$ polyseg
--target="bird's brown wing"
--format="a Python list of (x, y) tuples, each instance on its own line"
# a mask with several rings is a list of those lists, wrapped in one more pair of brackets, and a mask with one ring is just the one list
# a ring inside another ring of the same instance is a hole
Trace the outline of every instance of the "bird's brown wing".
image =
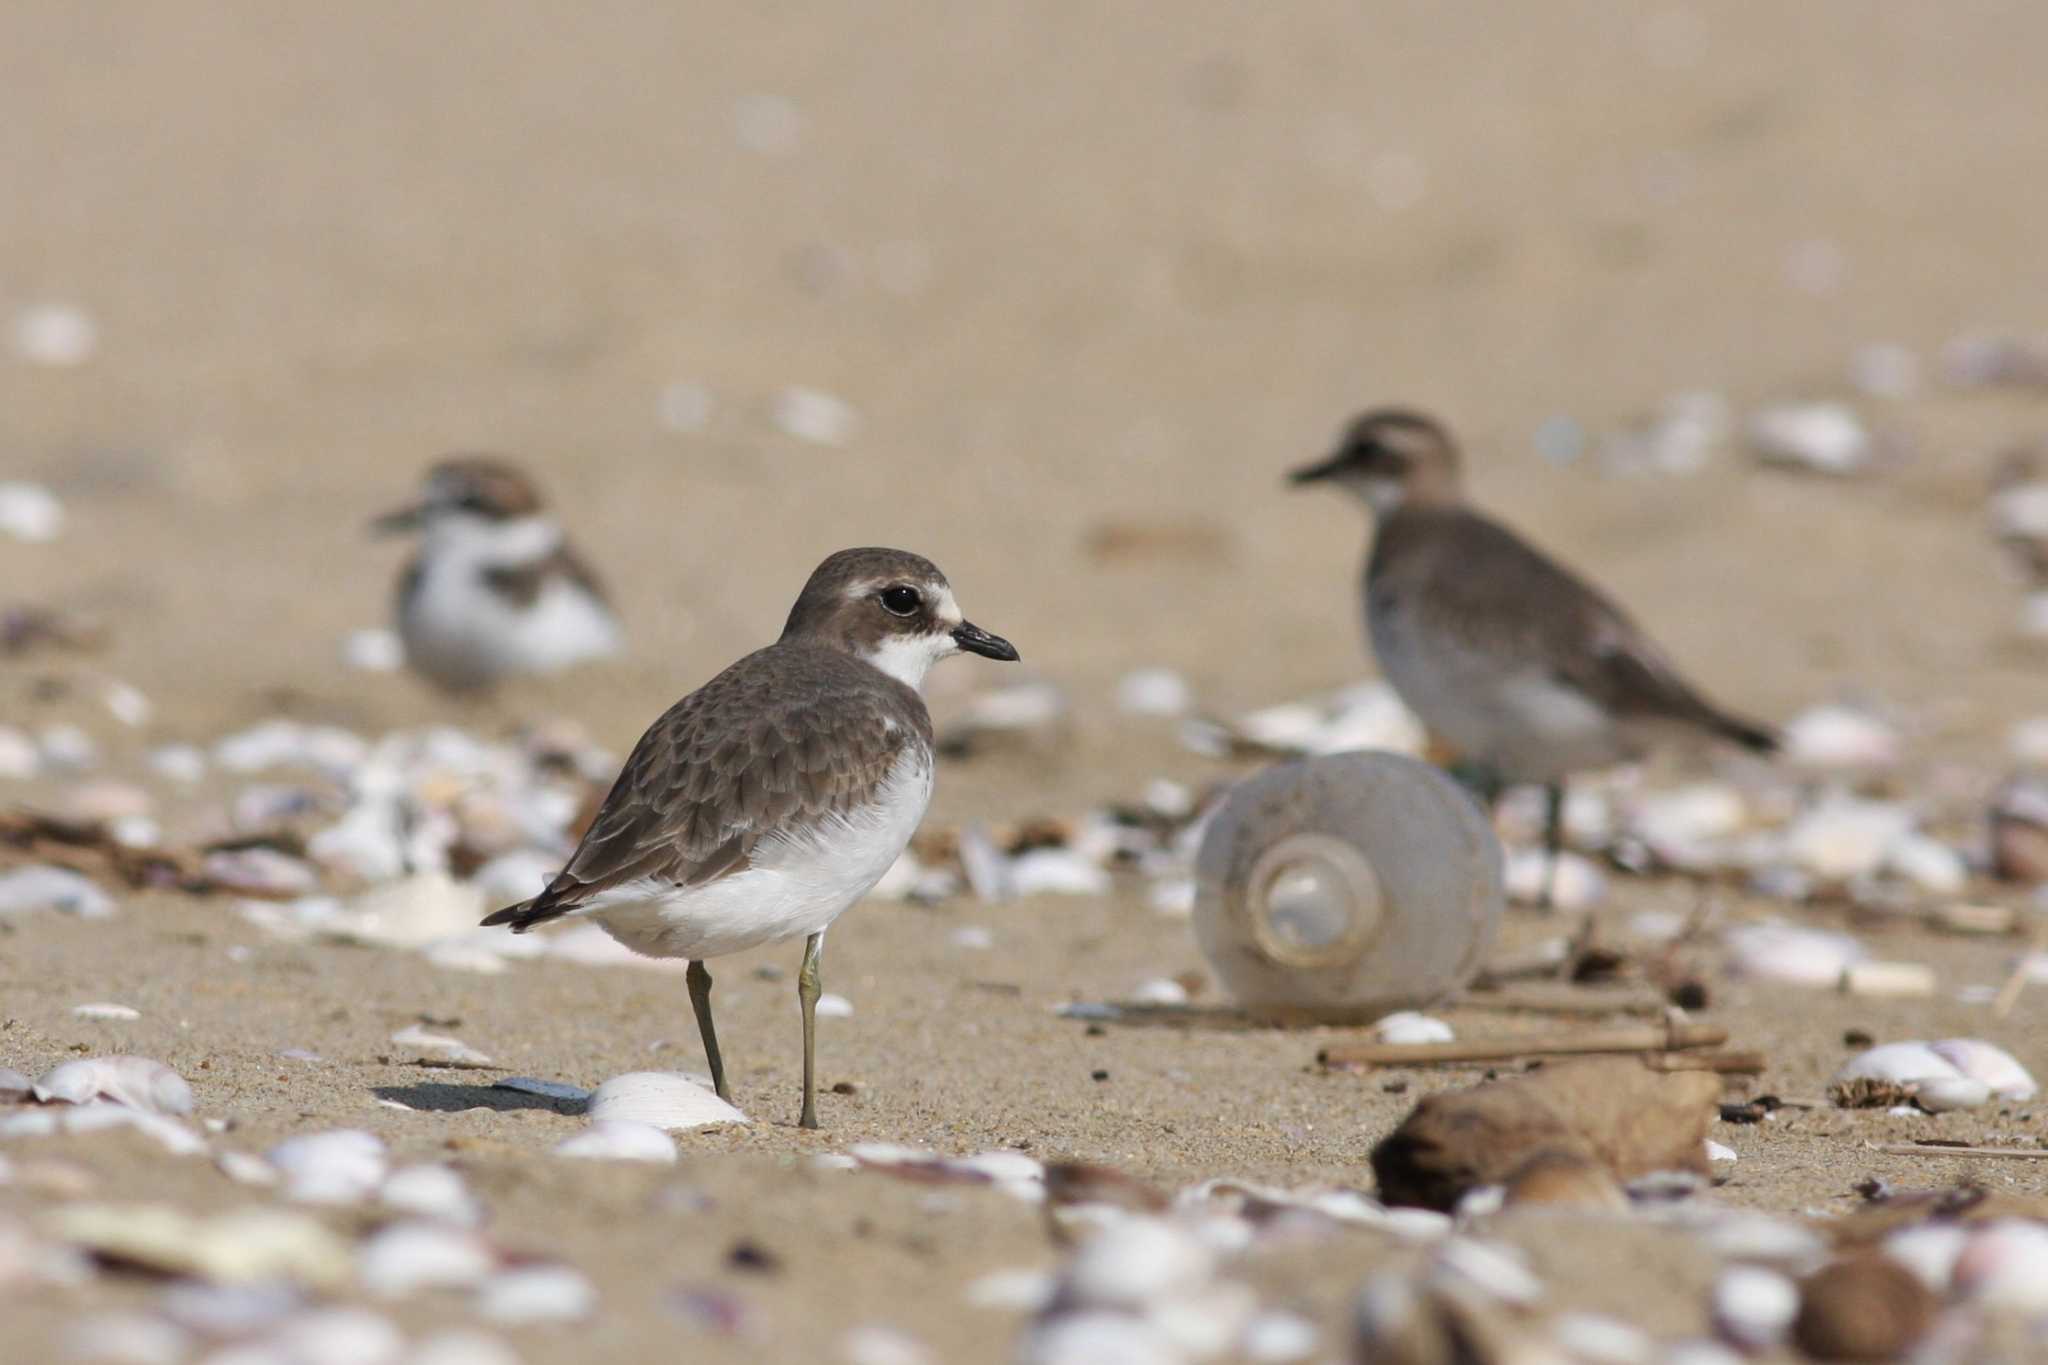
[(813, 647), (780, 645), (746, 658), (670, 709), (643, 735), (569, 862), (539, 897), (489, 915), (484, 924), (509, 924), (520, 930), (575, 910), (608, 889), (645, 880), (687, 889), (747, 869), (759, 842), (781, 829), (847, 813), (878, 796), (908, 746), (929, 744), (929, 720), (914, 693), (843, 654)]

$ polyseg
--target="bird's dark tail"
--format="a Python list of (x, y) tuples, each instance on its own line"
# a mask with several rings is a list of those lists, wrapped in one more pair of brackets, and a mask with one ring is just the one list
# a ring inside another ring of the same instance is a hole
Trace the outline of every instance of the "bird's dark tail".
[(1762, 754), (1776, 753), (1781, 746), (1781, 737), (1773, 730), (1725, 712), (1710, 710), (1708, 714), (1708, 726), (1719, 736), (1752, 751)]
[(523, 933), (535, 925), (558, 917), (567, 913), (567, 907), (551, 903), (547, 892), (542, 895), (498, 910), (485, 917), (480, 924), (489, 927), (509, 925), (514, 933)]

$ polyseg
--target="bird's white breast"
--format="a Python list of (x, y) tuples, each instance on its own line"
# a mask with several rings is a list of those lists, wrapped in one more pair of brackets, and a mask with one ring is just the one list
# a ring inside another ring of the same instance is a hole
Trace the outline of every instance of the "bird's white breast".
[(422, 673), (451, 687), (478, 686), (510, 674), (551, 672), (615, 652), (621, 644), (617, 622), (608, 608), (571, 578), (550, 574), (531, 603), (522, 605), (493, 590), (486, 576), (495, 567), (517, 567), (522, 561), (506, 551), (525, 551), (525, 563), (553, 551), (554, 538), (534, 546), (452, 539), (427, 545), (417, 587), (401, 608), (399, 626), (411, 662)]
[(869, 892), (902, 854), (929, 805), (933, 784), (932, 756), (920, 744), (906, 747), (872, 803), (804, 827), (771, 833), (756, 846), (748, 869), (692, 889), (646, 881), (621, 886), (593, 900), (586, 909), (620, 942), (650, 956), (708, 958), (821, 931)]

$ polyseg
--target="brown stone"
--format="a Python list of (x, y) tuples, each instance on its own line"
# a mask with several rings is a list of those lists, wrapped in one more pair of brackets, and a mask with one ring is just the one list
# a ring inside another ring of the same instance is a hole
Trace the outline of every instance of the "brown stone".
[(1798, 1346), (1812, 1358), (1833, 1361), (1889, 1361), (1901, 1355), (1926, 1333), (1939, 1307), (1934, 1295), (1918, 1277), (1894, 1260), (1871, 1252), (1836, 1261), (1802, 1281), (1800, 1310), (1792, 1331)]

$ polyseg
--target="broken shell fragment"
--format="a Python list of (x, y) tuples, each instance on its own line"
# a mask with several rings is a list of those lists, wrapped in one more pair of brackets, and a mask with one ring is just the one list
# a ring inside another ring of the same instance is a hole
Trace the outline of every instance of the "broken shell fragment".
[(679, 1072), (649, 1072), (626, 1073), (603, 1082), (589, 1101), (588, 1115), (594, 1123), (612, 1120), (645, 1125), (668, 1132), (684, 1131), (730, 1123), (750, 1122), (742, 1112), (717, 1096), (710, 1088)]
[(499, 1272), (484, 1283), (478, 1293), (475, 1307), (479, 1316), (508, 1325), (571, 1321), (589, 1316), (598, 1298), (590, 1280), (569, 1266), (540, 1264), (516, 1267)]
[(678, 1158), (675, 1141), (661, 1128), (647, 1123), (610, 1119), (594, 1122), (582, 1131), (558, 1143), (553, 1149), (554, 1155), (572, 1158), (641, 1161), (672, 1163)]
[(188, 1083), (173, 1069), (150, 1058), (125, 1055), (77, 1060), (60, 1065), (35, 1082), (34, 1097), (41, 1103), (59, 1102), (82, 1105), (100, 1098), (150, 1114), (179, 1115), (191, 1113), (195, 1103)]
[(285, 1177), (287, 1197), (301, 1202), (344, 1204), (365, 1199), (383, 1183), (387, 1170), (385, 1146), (379, 1138), (362, 1130), (341, 1129), (294, 1137), (270, 1149), (266, 1158)]
[(378, 1192), (379, 1202), (385, 1207), (465, 1227), (477, 1226), (483, 1220), (483, 1210), (458, 1172), (445, 1165), (427, 1163), (402, 1168), (386, 1179)]
[(384, 1297), (403, 1297), (422, 1290), (472, 1288), (478, 1286), (497, 1268), (497, 1259), (486, 1244), (472, 1232), (430, 1222), (397, 1223), (380, 1230), (365, 1243), (356, 1259), (359, 1279), (366, 1291)]

